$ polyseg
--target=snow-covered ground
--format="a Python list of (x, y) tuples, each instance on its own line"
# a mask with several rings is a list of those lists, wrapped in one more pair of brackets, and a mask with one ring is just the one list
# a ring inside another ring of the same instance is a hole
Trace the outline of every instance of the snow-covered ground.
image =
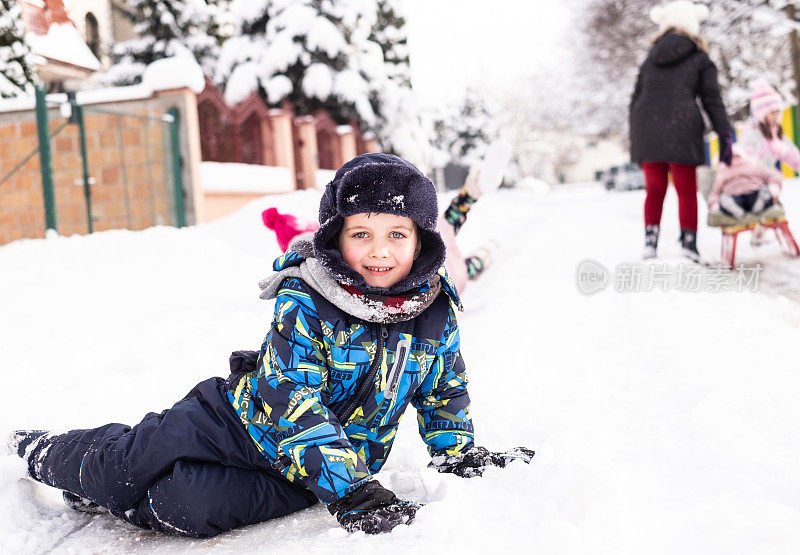
[[(612, 271), (639, 262), (643, 192), (608, 193), (593, 185), (538, 194), (526, 191), (499, 191), (476, 204), (458, 240), (465, 253), (491, 235), (502, 245), (489, 272), (466, 289), (460, 322), (478, 442), (496, 450), (523, 444), (538, 451), (533, 463), (488, 470), (484, 477), (468, 480), (432, 472), (413, 417), (405, 419), (391, 457), (378, 479), (403, 497), (427, 503), (413, 525), (379, 537), (345, 533), (323, 507), (202, 541), (167, 537), (134, 528), (109, 516), (87, 516), (66, 510), (56, 491), (25, 479), (23, 463), (14, 456), (0, 456), (0, 553), (66, 552), (206, 552), (401, 553), (416, 552), (479, 553), (738, 554), (800, 552), (800, 414), (797, 346), (800, 335), (800, 262), (780, 256), (774, 239), (757, 251), (742, 240), (740, 262), (763, 265), (756, 291), (619, 291), (613, 275), (606, 289), (589, 297), (576, 287), (576, 268), (586, 258)], [(229, 351), (259, 346), (271, 316), (271, 304), (258, 300), (258, 283), (279, 251), (259, 212), (270, 203), (313, 220), (318, 194), (300, 192), (262, 199), (221, 221), (185, 229), (162, 228), (18, 242), (0, 248), (0, 363), (7, 386), (0, 409), (0, 432), (21, 428), (91, 427), (110, 421), (134, 423), (147, 411), (165, 409), (206, 376), (225, 374)], [(671, 190), (664, 211), (663, 258), (644, 268), (684, 272), (677, 256), (677, 202)], [(700, 249), (711, 258), (718, 257), (719, 231), (701, 228)], [(800, 182), (785, 186), (786, 210), (800, 222)]]

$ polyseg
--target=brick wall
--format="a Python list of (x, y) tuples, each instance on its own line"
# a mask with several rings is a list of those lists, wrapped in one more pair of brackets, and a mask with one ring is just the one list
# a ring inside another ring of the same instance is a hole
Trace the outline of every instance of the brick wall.
[[(45, 230), (45, 225), (38, 155), (30, 160), (8, 180), (0, 185), (0, 244), (26, 237), (43, 237)], [(0, 179), (7, 175), (24, 157), (37, 147), (37, 131), (35, 122), (27, 118), (16, 117), (0, 126)]]
[[(91, 105), (85, 108), (86, 147), (90, 180), (92, 214), (95, 231), (120, 228), (140, 230), (154, 225), (175, 225), (174, 190), (168, 126), (161, 121), (91, 112)], [(64, 235), (88, 233), (88, 226), (78, 125), (69, 123), (50, 141), (58, 233)], [(45, 216), (38, 152), (0, 186), (0, 245), (22, 238), (42, 238), (45, 233)], [(199, 154), (194, 96), (190, 91), (168, 91), (154, 98), (103, 105), (103, 107), (141, 115), (157, 115), (173, 107), (180, 109), (180, 141), (186, 217), (189, 224), (195, 222), (202, 205), (202, 196), (197, 194)], [(0, 180), (31, 151), (38, 149), (37, 128), (33, 110), (0, 113)], [(50, 109), (49, 115), (51, 133), (65, 121), (57, 109)]]
[[(154, 225), (173, 223), (171, 184), (166, 173), (164, 150), (168, 140), (166, 126), (162, 123), (137, 118), (87, 113), (85, 119), (86, 142), (90, 181), (92, 214), (95, 231), (118, 228), (141, 229)], [(51, 155), (58, 231), (63, 235), (88, 232), (88, 227), (78, 126), (70, 123), (51, 140)], [(39, 159), (37, 155), (0, 187), (0, 244), (26, 237), (42, 237), (44, 233), (44, 212)], [(10, 123), (0, 124), (0, 174), (5, 175), (24, 156), (38, 145), (35, 119)], [(51, 132), (65, 120), (55, 116), (50, 125)]]

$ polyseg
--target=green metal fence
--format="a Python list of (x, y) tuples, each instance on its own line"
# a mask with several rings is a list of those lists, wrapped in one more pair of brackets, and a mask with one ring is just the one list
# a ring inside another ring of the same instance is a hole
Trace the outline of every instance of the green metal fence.
[(155, 225), (185, 226), (185, 218), (177, 110), (162, 113), (151, 110), (127, 111), (78, 104), (73, 95), (58, 113), (48, 109), (43, 90), (37, 90), (35, 136), (31, 128), (32, 122), (22, 122), (0, 126), (0, 244), (26, 237), (43, 237), (47, 229), (54, 229), (63, 235), (91, 233), (109, 229), (142, 229)]

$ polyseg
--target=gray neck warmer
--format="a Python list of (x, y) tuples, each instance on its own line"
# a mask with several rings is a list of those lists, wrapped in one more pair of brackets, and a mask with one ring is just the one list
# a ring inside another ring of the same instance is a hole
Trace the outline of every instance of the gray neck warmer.
[(416, 293), (410, 297), (399, 307), (387, 306), (383, 303), (387, 297), (379, 294), (352, 294), (343, 288), (329, 273), (319, 260), (313, 257), (311, 245), (304, 241), (296, 241), (289, 247), (307, 258), (298, 266), (289, 267), (277, 272), (261, 281), (259, 285), (262, 290), (260, 298), (266, 300), (275, 298), (283, 280), (289, 277), (300, 278), (309, 286), (338, 308), (351, 315), (362, 320), (375, 323), (393, 323), (405, 321), (415, 318), (431, 305), (441, 290), (441, 278), (436, 274), (429, 279), (429, 288), (425, 291)]

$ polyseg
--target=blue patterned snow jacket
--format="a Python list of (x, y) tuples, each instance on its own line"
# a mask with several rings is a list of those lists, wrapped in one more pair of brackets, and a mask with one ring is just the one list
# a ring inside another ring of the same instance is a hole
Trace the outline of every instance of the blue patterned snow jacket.
[[(460, 453), (474, 443), (465, 368), (459, 349), (459, 334), (454, 307), (461, 307), (454, 287), (442, 269), (430, 283), (439, 282), (441, 290), (420, 314), (407, 320), (388, 323), (368, 322), (337, 307), (300, 276), (280, 279), (271, 327), (261, 347), (255, 371), (230, 377), (229, 400), (262, 454), (290, 481), (300, 482), (325, 503), (333, 502), (361, 484), (382, 467), (390, 451), (400, 418), (409, 402), (417, 409), (419, 429), (431, 455)], [(305, 259), (292, 250), (274, 262), (275, 271), (298, 268)]]

